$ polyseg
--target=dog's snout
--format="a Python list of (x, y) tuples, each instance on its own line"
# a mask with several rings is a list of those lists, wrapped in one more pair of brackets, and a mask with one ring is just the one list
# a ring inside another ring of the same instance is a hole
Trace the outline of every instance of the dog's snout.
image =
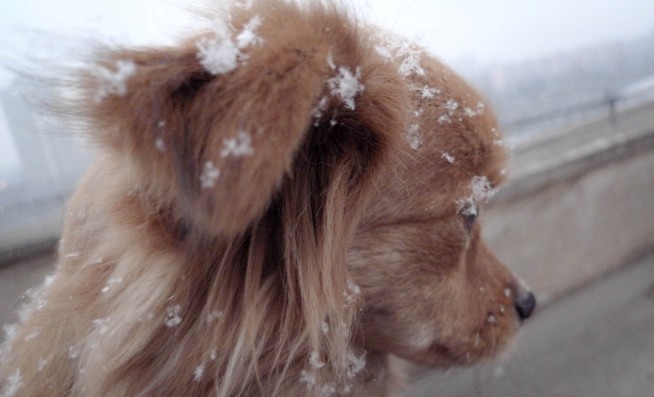
[(521, 320), (525, 320), (530, 317), (533, 313), (536, 307), (536, 300), (535, 296), (532, 292), (522, 288), (519, 288), (514, 301), (515, 308)]

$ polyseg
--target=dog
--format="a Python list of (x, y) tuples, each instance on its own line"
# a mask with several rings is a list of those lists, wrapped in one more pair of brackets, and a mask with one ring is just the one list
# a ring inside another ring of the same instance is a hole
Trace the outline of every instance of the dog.
[(230, 6), (221, 17), (210, 16), (210, 29), (171, 46), (155, 48), (105, 48), (94, 52), (94, 65), (79, 72), (66, 100), (68, 108), (100, 151), (69, 203), (55, 272), (35, 295), (13, 335), (6, 343), (0, 369), (0, 390), (7, 396), (401, 396), (403, 361), (436, 368), (471, 365), (495, 356), (510, 345), (521, 323), (533, 313), (536, 298), (489, 252), (480, 235), (479, 210), (504, 180), (506, 156), (495, 119), (482, 98), (450, 69), (412, 43), (364, 24), (337, 5), (324, 2), (301, 4), (282, 0)]

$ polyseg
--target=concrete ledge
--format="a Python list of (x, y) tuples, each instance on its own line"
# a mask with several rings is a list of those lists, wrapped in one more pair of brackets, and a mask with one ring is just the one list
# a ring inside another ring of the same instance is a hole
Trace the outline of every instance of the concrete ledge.
[[(642, 108), (623, 124), (613, 125), (607, 120), (603, 124), (597, 122), (566, 134), (558, 134), (549, 141), (534, 141), (534, 146), (522, 148), (512, 160), (513, 166), (519, 167), (505, 189), (498, 194), (485, 214), (485, 237), (497, 256), (530, 284), (544, 302), (554, 298), (604, 275), (654, 247), (654, 113), (652, 108)], [(626, 122), (639, 117), (639, 123)]]

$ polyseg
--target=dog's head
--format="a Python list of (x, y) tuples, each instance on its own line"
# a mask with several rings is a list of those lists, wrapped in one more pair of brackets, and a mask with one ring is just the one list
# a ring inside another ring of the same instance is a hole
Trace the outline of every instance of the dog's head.
[(199, 257), (235, 275), (219, 289), (240, 315), (230, 320), (233, 327), (247, 333), (252, 355), (268, 350), (273, 358), (314, 353), (333, 362), (347, 362), (347, 348), (354, 338), (369, 349), (393, 353), (425, 365), (471, 364), (500, 350), (517, 330), (520, 318), (529, 315), (533, 299), (482, 243), (477, 214), (502, 180), (504, 155), (492, 113), (486, 104), (454, 73), (415, 46), (360, 25), (331, 5), (298, 6), (288, 2), (260, 2), (247, 9), (233, 8), (228, 23), (215, 22), (214, 30), (171, 48), (109, 51), (100, 57), (100, 65), (84, 76), (85, 102), (78, 104), (92, 123), (98, 142), (127, 163), (141, 204), (152, 217), (162, 218), (155, 224)]

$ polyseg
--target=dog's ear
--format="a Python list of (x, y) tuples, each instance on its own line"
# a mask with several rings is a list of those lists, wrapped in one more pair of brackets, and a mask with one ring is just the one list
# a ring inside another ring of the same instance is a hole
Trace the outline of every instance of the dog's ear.
[(311, 184), (303, 189), (323, 189), (336, 175), (353, 190), (347, 193), (351, 200), (373, 180), (372, 176), (392, 150), (407, 125), (408, 94), (404, 82), (394, 68), (378, 55), (369, 43), (362, 42), (360, 32), (336, 12), (321, 8), (306, 10), (276, 2), (271, 6), (260, 5), (255, 12), (236, 10), (230, 17), (230, 25), (215, 21), (215, 31), (190, 39), (179, 47), (107, 52), (97, 68), (86, 74), (87, 112), (99, 133), (100, 142), (120, 153), (136, 166), (138, 182), (151, 200), (163, 200), (155, 205), (169, 207), (189, 227), (214, 234), (230, 235), (239, 234), (261, 216), (279, 194), (285, 180), (296, 179)]

